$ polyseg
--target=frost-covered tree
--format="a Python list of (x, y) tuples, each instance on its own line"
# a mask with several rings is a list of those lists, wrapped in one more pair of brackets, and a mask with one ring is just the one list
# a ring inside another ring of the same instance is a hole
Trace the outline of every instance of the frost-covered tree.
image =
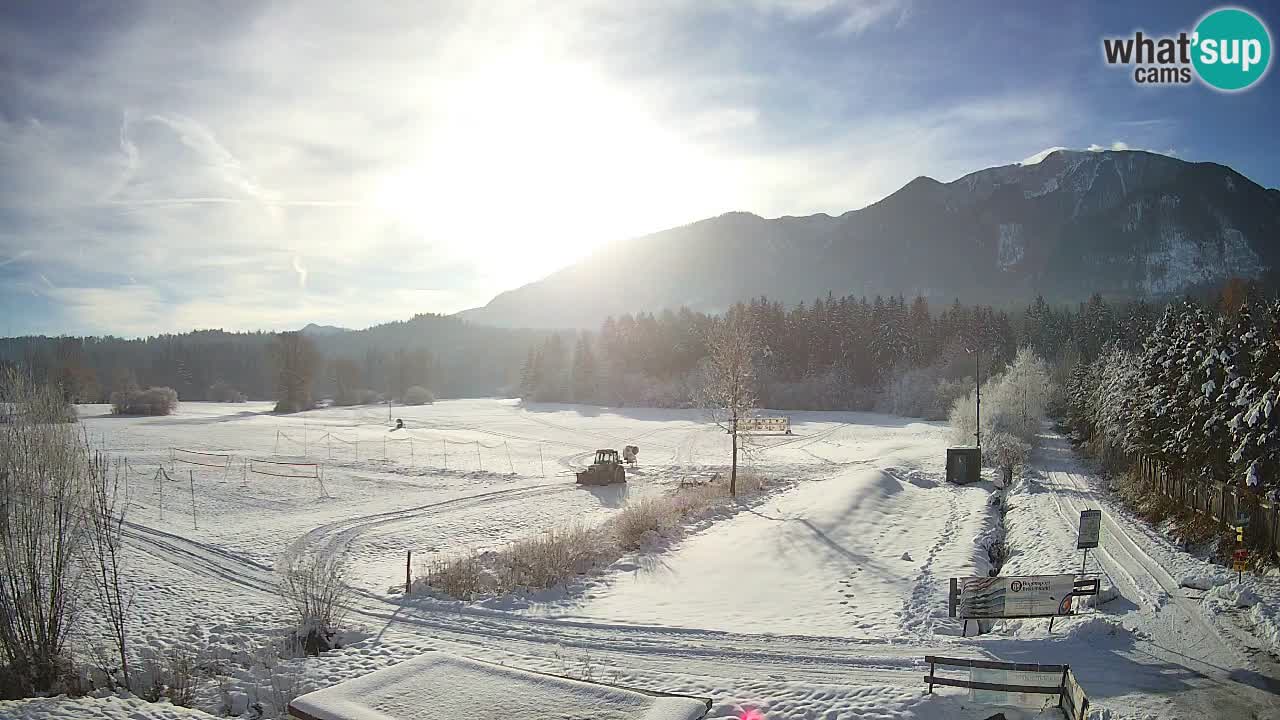
[(1001, 374), (988, 380), (982, 387), (981, 416), (975, 419), (976, 395), (971, 392), (955, 401), (950, 414), (950, 422), (957, 441), (967, 443), (976, 431), (975, 422), (981, 423), (985, 464), (1002, 466), (1007, 470), (1024, 461), (1037, 441), (1051, 391), (1051, 384), (1047, 364), (1031, 348), (1023, 348), (1016, 355), (1013, 363)]
[(730, 495), (736, 494), (739, 445), (738, 421), (750, 417), (757, 403), (755, 361), (761, 350), (761, 341), (753, 320), (742, 306), (738, 306), (710, 326), (707, 338), (708, 356), (704, 363), (703, 374), (698, 393), (701, 404), (711, 412), (712, 419), (731, 435), (732, 454), (731, 458)]
[(1242, 352), (1238, 357), (1239, 364), (1247, 367), (1235, 366), (1239, 381), (1229, 385), (1231, 404), (1237, 411), (1228, 423), (1233, 446), (1230, 458), (1240, 470), (1240, 478), (1248, 488), (1275, 490), (1280, 484), (1280, 301), (1272, 303), (1257, 319), (1248, 343), (1242, 343)]

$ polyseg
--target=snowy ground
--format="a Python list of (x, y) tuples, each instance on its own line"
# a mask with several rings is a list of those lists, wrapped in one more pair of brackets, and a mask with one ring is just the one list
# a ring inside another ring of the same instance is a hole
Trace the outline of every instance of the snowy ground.
[[(1265, 653), (1243, 649), (1240, 613), (1211, 614), (1210, 600), (1183, 607), (1173, 577), (1205, 568), (1093, 495), (1089, 479), (1054, 438), (1038, 462), (1040, 477), (1015, 489), (1006, 524), (1016, 552), (1002, 574), (1078, 570), (1073, 517), (1086, 505), (1107, 511), (1101, 562), (1122, 595), (1094, 614), (1059, 622), (1050, 636), (1043, 621), (1012, 622), (979, 639), (963, 638), (946, 614), (947, 578), (988, 573), (984, 541), (1000, 531), (989, 482), (959, 488), (941, 482), (949, 430), (943, 425), (861, 413), (793, 413), (794, 436), (758, 438), (749, 461), (751, 469), (788, 487), (760, 501), (723, 509), (663, 552), (624, 557), (599, 577), (532, 602), (462, 604), (400, 597), (405, 556), (490, 548), (565, 522), (602, 520), (632, 499), (722, 471), (728, 457), (728, 438), (694, 411), (519, 405), (511, 401), (469, 400), (393, 410), (408, 429), (389, 433), (385, 407), (333, 408), (284, 417), (269, 414), (269, 405), (186, 403), (168, 418), (112, 418), (98, 405), (81, 409), (85, 427), (107, 450), (129, 459), (134, 627), (148, 653), (180, 647), (214, 657), (224, 672), (220, 686), (205, 687), (197, 705), (221, 715), (231, 693), (244, 693), (271, 711), (286, 697), (353, 678), (436, 648), (522, 667), (716, 698), (711, 717), (735, 717), (752, 708), (778, 718), (985, 718), (993, 712), (952, 691), (923, 696), (923, 655), (986, 656), (1029, 662), (1071, 662), (1098, 706), (1115, 717), (1192, 717), (1218, 694), (1232, 695), (1237, 707), (1261, 710), (1275, 705), (1274, 669)], [(290, 622), (273, 590), (275, 569), (305, 553), (329, 546), (351, 558), (360, 595), (349, 617), (356, 630), (348, 646), (318, 658), (277, 660), (265, 646), (285, 633)], [(181, 712), (126, 699), (0, 703), (0, 717), (188, 717)], [(641, 446), (640, 461), (626, 488), (579, 489), (570, 474), (600, 447)], [(254, 460), (321, 462), (324, 481), (274, 477), (247, 470), (274, 468)], [(172, 447), (232, 455), (229, 469), (170, 462)], [(154, 479), (160, 465), (171, 471), (171, 482)], [(1257, 590), (1275, 600), (1275, 587), (1259, 583)]]

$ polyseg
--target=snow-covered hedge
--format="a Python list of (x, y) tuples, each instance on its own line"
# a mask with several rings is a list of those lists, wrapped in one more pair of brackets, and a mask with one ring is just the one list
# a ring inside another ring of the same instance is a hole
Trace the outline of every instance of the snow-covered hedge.
[(152, 387), (145, 390), (134, 390), (115, 392), (111, 394), (111, 402), (113, 413), (119, 415), (148, 415), (152, 416), (169, 415), (177, 409), (178, 403), (178, 395), (174, 389), (167, 387)]

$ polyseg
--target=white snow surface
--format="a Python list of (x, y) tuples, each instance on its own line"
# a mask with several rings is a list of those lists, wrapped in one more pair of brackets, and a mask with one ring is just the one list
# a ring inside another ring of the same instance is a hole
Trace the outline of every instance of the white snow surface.
[[(757, 715), (772, 720), (831, 718), (985, 718), (997, 711), (947, 687), (923, 695), (924, 654), (994, 658), (1018, 662), (1071, 663), (1098, 711), (1112, 718), (1200, 717), (1223, 698), (1270, 718), (1272, 669), (1242, 635), (1265, 636), (1279, 594), (1273, 578), (1245, 579), (1260, 600), (1241, 608), (1237, 597), (1184, 599), (1175, 579), (1212, 568), (1111, 504), (1089, 473), (1054, 436), (1012, 492), (1002, 528), (989, 481), (959, 488), (942, 482), (948, 426), (868, 413), (791, 412), (793, 436), (760, 436), (751, 443), (745, 467), (773, 481), (772, 494), (722, 505), (678, 536), (561, 589), (516, 601), (467, 603), (402, 597), (406, 550), (419, 557), (492, 548), (570, 521), (603, 521), (632, 498), (659, 493), (727, 469), (729, 438), (696, 410), (617, 409), (461, 399), (392, 411), (409, 429), (390, 433), (386, 407), (334, 408), (276, 417), (268, 404), (183, 403), (174, 417), (114, 419), (103, 406), (81, 407), (82, 423), (96, 443), (130, 462), (129, 588), (134, 598), (131, 627), (140, 654), (164, 657), (177, 649), (213, 659), (220, 677), (197, 693), (196, 707), (218, 716), (256, 703), (266, 717), (280, 716), (287, 701), (438, 650), (535, 671), (714, 699), (713, 719)], [(1007, 621), (984, 636), (962, 638), (946, 610), (947, 578), (988, 574), (985, 542), (1006, 536), (1013, 551), (1001, 574), (1048, 574), (1079, 569), (1074, 520), (1085, 506), (1104, 509), (1103, 548), (1090, 554), (1089, 572), (1100, 572), (1120, 595), (1090, 614), (1059, 620), (1051, 634), (1045, 621)], [(294, 623), (275, 591), (276, 572), (302, 555), (328, 548), (348, 556), (357, 593), (342, 648), (315, 657), (280, 659), (271, 648)], [(0, 718), (169, 718), (199, 716), (197, 712), (113, 697), (0, 702)], [(640, 462), (624, 487), (580, 489), (571, 476), (600, 447), (640, 446)], [(245, 473), (243, 459), (320, 462), (325, 493), (316, 480)], [(169, 462), (173, 447), (231, 455), (230, 469)], [(1039, 717), (1013, 708), (997, 708), (1009, 718)], [(92, 642), (92, 616), (77, 640)], [(154, 479), (162, 463), (173, 481)]]
[[(1010, 492), (1005, 538), (1014, 552), (1002, 567), (1002, 575), (1080, 572), (1084, 555), (1076, 546), (1080, 510), (1102, 510), (1101, 546), (1088, 552), (1084, 576), (1100, 578), (1105, 595), (1087, 604), (1078, 616), (1058, 620), (1051, 634), (1044, 620), (1016, 620), (998, 624), (990, 637), (1052, 640), (1056, 634), (1066, 636), (1058, 649), (1091, 693), (1100, 691), (1141, 707), (1154, 692), (1177, 696), (1182, 704), (1164, 711), (1174, 717), (1271, 717), (1280, 717), (1280, 707), (1273, 703), (1277, 677), (1276, 611), (1280, 598), (1280, 578), (1246, 575), (1240, 588), (1225, 591), (1224, 585), (1236, 586), (1236, 575), (1182, 550), (1120, 505), (1084, 462), (1078, 460), (1063, 437), (1046, 434), (1028, 473)], [(1100, 665), (1095, 653), (1072, 645), (1075, 640), (1088, 642), (1094, 651), (1110, 647), (1111, 662)], [(1158, 669), (1153, 659), (1183, 668), (1190, 674), (1182, 681)]]
[(419, 718), (466, 718), (474, 720), (505, 720), (513, 717), (606, 720), (697, 720), (707, 713), (706, 703), (692, 698), (658, 697), (614, 687), (536, 673), (438, 652), (432, 652), (345, 683), (309, 693), (294, 700), (290, 706), (319, 720), (415, 720)]

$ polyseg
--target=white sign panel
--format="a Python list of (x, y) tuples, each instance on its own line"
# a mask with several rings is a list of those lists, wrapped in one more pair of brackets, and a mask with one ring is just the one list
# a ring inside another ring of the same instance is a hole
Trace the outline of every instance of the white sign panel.
[[(1036, 687), (1053, 687), (1060, 686), (1063, 674), (1059, 672), (1054, 673), (976, 668), (972, 668), (970, 679), (975, 682)], [(1058, 706), (1058, 694), (1048, 694), (971, 689), (971, 699), (985, 704), (1041, 708)]]
[(1077, 549), (1095, 548), (1099, 546), (1101, 523), (1101, 510), (1083, 510), (1080, 514), (1078, 544)]
[(779, 432), (786, 433), (789, 429), (789, 417), (757, 417), (755, 418), (743, 418), (738, 421), (738, 430), (741, 432)]
[(1048, 576), (1000, 577), (963, 578), (959, 580), (958, 617), (967, 619), (985, 618), (1043, 617), (1070, 614), (1074, 587), (1074, 574)]

